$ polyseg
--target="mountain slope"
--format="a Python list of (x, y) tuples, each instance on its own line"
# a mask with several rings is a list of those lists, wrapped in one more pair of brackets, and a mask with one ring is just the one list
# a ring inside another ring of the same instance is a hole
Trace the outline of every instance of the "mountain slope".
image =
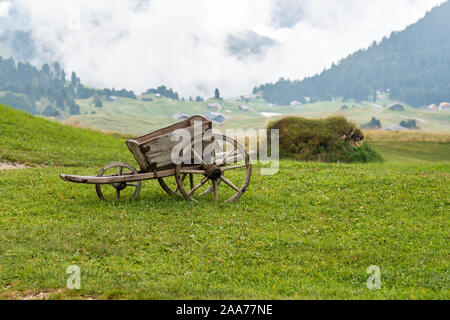
[(431, 10), (425, 17), (401, 32), (393, 32), (389, 38), (383, 39), (379, 44), (375, 43), (366, 50), (361, 50), (356, 52), (320, 74), (300, 81), (293, 81), (282, 79), (273, 84), (267, 84), (254, 89), (262, 92), (265, 99), (273, 103), (286, 104), (294, 100), (302, 101), (306, 96), (314, 99), (326, 100), (332, 97), (342, 97), (346, 99), (367, 100), (369, 96), (373, 96), (377, 90), (384, 91), (390, 91), (390, 98), (403, 101), (415, 107), (420, 107), (433, 103), (438, 104), (443, 101), (450, 100), (450, 36), (450, 25), (447, 20), (450, 15), (450, 1), (445, 3)]

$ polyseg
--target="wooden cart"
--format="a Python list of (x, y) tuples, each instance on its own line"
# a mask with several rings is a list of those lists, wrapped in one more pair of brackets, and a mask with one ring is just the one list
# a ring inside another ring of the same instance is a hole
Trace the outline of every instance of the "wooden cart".
[[(214, 200), (219, 202), (219, 184), (227, 202), (235, 202), (242, 196), (247, 189), (251, 176), (251, 166), (249, 153), (235, 140), (224, 135), (212, 133), (212, 122), (202, 116), (194, 116), (186, 120), (141, 137), (127, 141), (126, 143), (140, 167), (139, 171), (129, 164), (121, 162), (113, 162), (103, 167), (96, 176), (81, 176), (60, 174), (61, 179), (69, 182), (95, 185), (97, 194), (100, 199), (106, 200), (102, 187), (112, 189), (114, 199), (119, 200), (123, 191), (128, 188), (132, 188), (131, 198), (136, 199), (140, 194), (142, 181), (156, 179), (165, 192), (172, 196), (183, 196), (186, 200), (196, 202), (202, 197), (207, 198), (209, 194), (214, 194)], [(179, 129), (187, 129), (193, 138), (185, 144), (183, 150), (189, 154), (187, 163), (174, 164), (172, 160), (172, 150), (179, 142), (173, 140), (173, 133)], [(242, 181), (238, 184), (233, 183), (226, 175)], [(198, 144), (204, 152), (208, 147), (208, 153), (199, 154)], [(201, 133), (196, 136), (198, 129), (201, 125)], [(174, 181), (168, 182), (170, 177), (175, 177)]]

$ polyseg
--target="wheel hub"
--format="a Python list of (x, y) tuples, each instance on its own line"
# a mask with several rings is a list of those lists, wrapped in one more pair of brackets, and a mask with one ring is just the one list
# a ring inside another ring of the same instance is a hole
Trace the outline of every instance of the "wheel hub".
[(114, 183), (113, 185), (115, 189), (120, 191), (124, 190), (127, 186), (126, 183)]
[(218, 167), (214, 165), (210, 165), (207, 170), (207, 175), (208, 173), (209, 178), (214, 179), (220, 179), (222, 175), (222, 170)]

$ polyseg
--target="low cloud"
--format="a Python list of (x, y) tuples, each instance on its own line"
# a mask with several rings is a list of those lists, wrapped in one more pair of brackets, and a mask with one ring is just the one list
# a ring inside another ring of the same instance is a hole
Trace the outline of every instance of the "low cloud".
[(10, 8), (12, 5), (12, 3), (8, 1), (9, 2), (0, 2), (0, 18), (8, 16)]
[[(58, 0), (13, 0), (13, 9), (24, 17), (34, 40), (40, 61), (59, 61), (69, 71), (74, 69), (85, 83), (94, 86), (132, 89), (138, 92), (163, 84), (174, 88), (184, 96), (195, 95), (211, 96), (217, 86), (225, 97), (235, 96), (251, 91), (254, 86), (283, 77), (298, 79), (314, 74), (356, 50), (384, 37), (394, 30), (399, 30), (416, 21), (435, 5), (440, 4), (444, 0), (367, 0), (362, 2), (357, 0), (306, 0), (302, 1), (280, 0), (228, 0), (192, 0), (188, 1), (166, 0)], [(0, 16), (9, 14), (11, 4), (7, 2), (0, 2)], [(251, 35), (254, 45), (245, 46), (245, 35)], [(234, 52), (230, 48), (230, 38), (234, 45)]]

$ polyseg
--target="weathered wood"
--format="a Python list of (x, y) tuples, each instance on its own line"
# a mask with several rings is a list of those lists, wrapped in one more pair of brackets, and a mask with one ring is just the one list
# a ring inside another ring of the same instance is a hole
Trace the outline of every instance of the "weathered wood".
[(172, 133), (177, 130), (182, 129), (188, 130), (193, 137), (195, 122), (200, 120), (202, 123), (202, 133), (212, 129), (212, 122), (204, 117), (196, 115), (184, 121), (183, 121), (138, 138), (127, 141), (126, 143), (139, 165), (142, 171), (164, 168), (173, 164), (171, 155), (173, 147), (177, 145), (179, 141), (172, 141)]
[[(154, 138), (146, 142), (141, 145), (141, 149), (146, 150), (145, 157), (147, 162), (154, 167), (158, 169), (159, 168), (173, 163), (172, 158), (172, 149), (181, 142), (172, 140), (173, 132)], [(191, 137), (194, 135), (194, 126), (183, 128), (188, 131)], [(209, 124), (203, 123), (202, 129), (202, 133), (209, 129)], [(209, 144), (204, 142), (203, 146), (203, 150)]]
[[(223, 182), (237, 193), (226, 202), (236, 202), (247, 189), (250, 181), (252, 171), (249, 153), (234, 139), (218, 134), (213, 134), (208, 131), (212, 129), (212, 122), (201, 116), (195, 116), (189, 119), (138, 138), (125, 142), (141, 168), (140, 173), (130, 165), (120, 162), (114, 162), (103, 167), (96, 176), (60, 175), (61, 179), (71, 182), (96, 185), (97, 194), (104, 199), (101, 189), (101, 185), (111, 184), (116, 190), (116, 199), (120, 199), (120, 191), (128, 187), (137, 188), (132, 198), (138, 197), (141, 186), (141, 181), (154, 179), (158, 179), (162, 188), (170, 195), (181, 195), (188, 200), (198, 202), (191, 196), (211, 179), (212, 187), (199, 195), (214, 193), (214, 199), (218, 202), (218, 185)], [(194, 126), (196, 121), (202, 121), (202, 134), (191, 139), (188, 143), (187, 152), (190, 152), (191, 159), (202, 163), (200, 164), (185, 164), (175, 165), (172, 160), (172, 150), (180, 142), (172, 140), (172, 133), (179, 129), (187, 129), (192, 136), (196, 134)], [(244, 184), (239, 188), (222, 175), (227, 171), (239, 169), (246, 168)], [(225, 153), (217, 142), (219, 139), (233, 145), (234, 150)], [(177, 186), (176, 190), (170, 189), (164, 181), (164, 178), (175, 176)], [(209, 160), (209, 156), (204, 153), (211, 143), (216, 143), (213, 153), (214, 163)], [(105, 175), (105, 171), (118, 166), (120, 172), (113, 174)], [(201, 182), (194, 186), (194, 174), (203, 175)], [(185, 191), (184, 182), (189, 174), (190, 192)], [(194, 147), (198, 143), (202, 143), (202, 154), (197, 153)], [(244, 160), (245, 164), (230, 166), (226, 165), (235, 164)], [(122, 172), (125, 167), (132, 172)]]
[[(69, 182), (87, 184), (108, 184), (124, 182), (132, 182), (148, 180), (159, 178), (163, 178), (170, 177), (175, 175), (175, 169), (164, 170), (158, 171), (156, 178), (154, 172), (137, 173), (135, 174), (129, 173), (125, 173), (121, 176), (115, 175), (111, 175), (99, 177), (95, 176), (85, 176), (71, 175), (61, 174), (60, 177), (62, 179)], [(191, 166), (189, 167), (183, 167), (183, 170), (197, 170), (200, 166)]]
[(142, 152), (139, 145), (139, 142), (135, 140), (129, 140), (125, 143), (131, 152), (142, 170), (148, 170), (150, 169), (150, 165), (147, 160), (145, 156)]
[(194, 125), (195, 120), (196, 121), (200, 121), (208, 123), (211, 129), (212, 129), (212, 122), (206, 118), (200, 115), (196, 115), (184, 121), (169, 126), (158, 130), (149, 134), (140, 137), (135, 139), (140, 144), (145, 142), (156, 137), (169, 133), (170, 133), (176, 130), (185, 128)]
[[(107, 165), (106, 165), (98, 171), (97, 177), (104, 177), (104, 174), (107, 170), (115, 168), (119, 168), (118, 174), (113, 176), (108, 176), (110, 177), (119, 178), (123, 177), (127, 177), (138, 174), (136, 169), (130, 165), (122, 162), (113, 162)], [(120, 198), (120, 194), (121, 190), (123, 190), (128, 187), (136, 187), (135, 191), (132, 196), (132, 199), (135, 199), (139, 197), (141, 188), (141, 181), (138, 181), (134, 184), (130, 184), (125, 182), (115, 183), (111, 185), (116, 189), (115, 196), (117, 202)], [(97, 196), (102, 200), (106, 200), (103, 194), (100, 183), (95, 185)], [(126, 176), (123, 171), (124, 168), (130, 170), (130, 174), (129, 172)]]

